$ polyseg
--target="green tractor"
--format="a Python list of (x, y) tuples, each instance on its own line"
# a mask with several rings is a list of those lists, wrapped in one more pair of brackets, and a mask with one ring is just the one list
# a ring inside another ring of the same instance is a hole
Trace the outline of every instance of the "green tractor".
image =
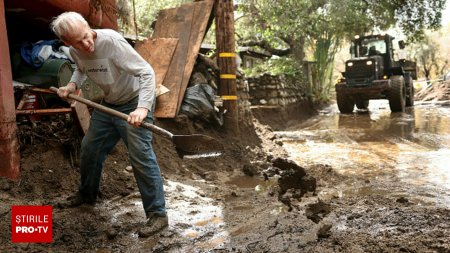
[[(392, 112), (404, 112), (406, 107), (413, 106), (414, 102), (414, 94), (413, 79), (417, 81), (417, 76), (416, 63), (397, 56), (398, 60), (394, 60), (393, 36), (388, 35), (371, 35), (367, 36), (357, 36), (352, 41), (350, 51), (351, 55), (351, 59), (346, 61), (343, 76), (335, 86), (337, 104), (340, 112), (345, 114), (352, 113), (355, 105), (359, 109), (367, 109), (371, 99), (388, 99), (390, 108)], [(403, 41), (398, 41), (399, 49), (404, 49), (405, 45)]]

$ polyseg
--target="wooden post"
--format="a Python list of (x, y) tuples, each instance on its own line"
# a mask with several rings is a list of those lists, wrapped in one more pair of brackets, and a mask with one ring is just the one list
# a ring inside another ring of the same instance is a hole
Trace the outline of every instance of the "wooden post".
[(233, 0), (216, 0), (215, 3), (216, 43), (218, 62), (220, 73), (219, 87), (218, 92), (223, 101), (223, 110), (227, 110), (224, 116), (224, 126), (225, 130), (235, 134), (239, 131), (238, 120), (237, 97), (236, 72), (237, 74), (236, 62), (234, 25)]
[(16, 124), (15, 105), (10, 58), (9, 52), (9, 48), (5, 17), (4, 1), (0, 0), (0, 175), (12, 179), (17, 179), (20, 175), (19, 171), (20, 165), (19, 143), (16, 134), (17, 128)]

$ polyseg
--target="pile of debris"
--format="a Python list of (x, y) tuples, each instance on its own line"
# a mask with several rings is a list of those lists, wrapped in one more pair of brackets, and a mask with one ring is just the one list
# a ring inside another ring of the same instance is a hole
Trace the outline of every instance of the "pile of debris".
[(443, 102), (446, 101), (450, 101), (450, 81), (444, 81), (440, 82), (432, 83), (416, 93), (415, 100), (420, 101), (425, 101), (429, 102), (433, 101), (434, 102), (439, 101)]

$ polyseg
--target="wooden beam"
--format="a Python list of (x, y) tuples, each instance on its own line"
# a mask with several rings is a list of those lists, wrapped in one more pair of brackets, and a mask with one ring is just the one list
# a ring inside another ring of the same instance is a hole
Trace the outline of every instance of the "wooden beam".
[(28, 109), (24, 110), (20, 109), (16, 110), (16, 114), (19, 115), (46, 115), (57, 114), (72, 113), (72, 109), (70, 108), (58, 108), (54, 109)]
[[(171, 9), (163, 10), (159, 12), (154, 32), (152, 38), (175, 38), (179, 39), (179, 44), (176, 49), (163, 84), (171, 91), (158, 97), (154, 115), (158, 118), (174, 118), (177, 113), (178, 98), (180, 95), (181, 84), (183, 81), (183, 75), (188, 53), (188, 42), (190, 37), (190, 25), (192, 21), (192, 7), (188, 5), (183, 5), (179, 7)], [(187, 25), (189, 29), (185, 29)]]
[(152, 38), (175, 38), (179, 40), (168, 71), (163, 84), (171, 91), (158, 97), (155, 112), (155, 117), (162, 118), (174, 118), (178, 114), (193, 68), (208, 26), (208, 22), (211, 15), (214, 0), (206, 0), (182, 5), (180, 7), (163, 10), (159, 13)]
[(6, 28), (4, 1), (0, 0), (0, 80), (0, 175), (12, 179), (17, 179), (20, 175), (20, 159), (19, 144), (16, 133), (17, 131), (14, 94), (12, 82), (12, 75), (9, 49), (8, 36)]
[(136, 51), (152, 66), (155, 72), (156, 78), (156, 84), (159, 89), (165, 78), (167, 73), (179, 39), (169, 38), (158, 38), (156, 39), (149, 39), (140, 44), (135, 46)]

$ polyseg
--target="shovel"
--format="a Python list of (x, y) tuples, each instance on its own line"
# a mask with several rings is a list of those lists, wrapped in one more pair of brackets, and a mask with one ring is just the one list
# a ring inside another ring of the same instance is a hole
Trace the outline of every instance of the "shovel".
[[(180, 135), (175, 135), (168, 131), (148, 122), (142, 122), (141, 126), (172, 141), (177, 152), (180, 157), (193, 158), (209, 157), (221, 155), (223, 151), (223, 146), (220, 142), (213, 138), (202, 134)], [(67, 97), (92, 107), (106, 113), (127, 121), (128, 115), (104, 106), (81, 97), (70, 93)], [(53, 87), (48, 88), (56, 94), (59, 88)]]

